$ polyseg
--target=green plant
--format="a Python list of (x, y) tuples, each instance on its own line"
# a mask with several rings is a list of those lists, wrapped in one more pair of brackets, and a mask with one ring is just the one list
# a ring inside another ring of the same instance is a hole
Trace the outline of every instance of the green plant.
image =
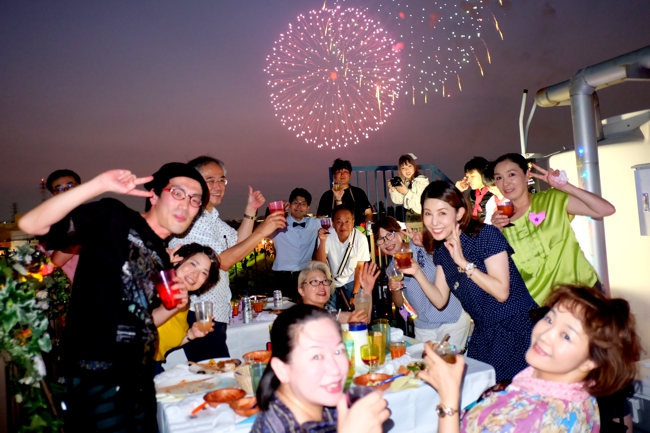
[[(69, 282), (62, 281), (59, 276), (51, 277), (54, 267), (44, 251), (35, 249), (28, 245), (24, 245), (0, 259), (0, 352), (9, 366), (9, 390), (15, 401), (21, 408), (20, 431), (50, 432), (57, 431), (63, 423), (57, 417), (44, 387), (46, 371), (42, 355), (52, 350), (52, 342), (48, 332), (49, 318), (47, 313), (52, 311), (51, 306), (56, 305), (56, 315), (64, 314), (68, 307), (60, 303), (69, 296)], [(55, 300), (52, 296), (53, 292), (59, 297)]]

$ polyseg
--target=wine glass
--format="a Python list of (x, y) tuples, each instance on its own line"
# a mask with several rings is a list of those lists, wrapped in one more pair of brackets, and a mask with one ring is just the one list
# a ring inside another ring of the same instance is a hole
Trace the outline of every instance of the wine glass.
[(327, 218), (321, 218), (320, 221), (321, 226), (324, 230), (328, 231), (331, 226), (331, 221), (329, 217), (325, 217)]
[[(497, 197), (497, 210), (503, 212), (501, 213), (509, 218), (513, 216), (515, 212), (514, 205), (512, 201), (506, 198), (499, 200)], [(513, 226), (512, 222), (503, 227), (509, 227)]]
[(361, 358), (363, 363), (369, 366), (369, 373), (373, 372), (377, 368), (379, 359), (379, 347), (375, 344), (367, 344), (369, 345), (364, 345), (360, 347)]

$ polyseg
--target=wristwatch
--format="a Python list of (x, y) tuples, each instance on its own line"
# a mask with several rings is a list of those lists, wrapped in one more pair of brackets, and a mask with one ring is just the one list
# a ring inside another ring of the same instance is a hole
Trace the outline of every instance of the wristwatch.
[(475, 267), (474, 263), (469, 262), (465, 267), (465, 273), (470, 273), (470, 274), (474, 271)]
[(439, 404), (436, 408), (436, 412), (440, 418), (447, 416), (451, 416), (459, 412), (458, 410), (450, 408), (447, 408), (441, 404)]

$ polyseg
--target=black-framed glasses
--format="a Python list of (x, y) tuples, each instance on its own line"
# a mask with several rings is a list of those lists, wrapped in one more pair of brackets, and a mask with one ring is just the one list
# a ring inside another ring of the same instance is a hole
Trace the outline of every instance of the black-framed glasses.
[(228, 181), (225, 177), (224, 178), (216, 179), (212, 179), (206, 180), (206, 184), (211, 185), (218, 184), (222, 186), (223, 186), (227, 185)]
[(293, 201), (291, 204), (295, 206), (305, 207), (309, 206), (307, 202), (305, 201)]
[(187, 194), (186, 192), (179, 188), (173, 187), (166, 187), (161, 190), (170, 192), (173, 198), (180, 201), (188, 198), (191, 206), (197, 208), (201, 207), (202, 203), (202, 198), (199, 196), (192, 196)]
[(58, 186), (53, 188), (54, 191), (59, 192), (64, 192), (77, 186), (79, 185), (75, 182), (70, 182), (62, 186)]
[(307, 282), (308, 281), (303, 282), (303, 284), (308, 283), (312, 286), (315, 287), (317, 287), (321, 285), (324, 286), (330, 286), (332, 282), (332, 280), (327, 279), (320, 281), (322, 280), (318, 280), (314, 279)]
[(386, 241), (390, 241), (394, 239), (395, 237), (395, 231), (388, 233), (383, 237), (381, 237), (376, 240), (376, 245), (380, 246), (384, 244)]

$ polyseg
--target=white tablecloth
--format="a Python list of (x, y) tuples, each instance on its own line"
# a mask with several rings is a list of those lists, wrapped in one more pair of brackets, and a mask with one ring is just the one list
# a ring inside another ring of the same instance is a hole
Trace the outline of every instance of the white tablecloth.
[[(244, 418), (235, 418), (234, 412), (227, 406), (222, 405), (217, 409), (210, 408), (203, 410), (198, 418), (190, 419), (187, 415), (202, 402), (202, 395), (189, 396), (180, 402), (158, 401), (158, 415), (159, 429), (161, 433), (210, 432), (249, 432), (252, 426), (252, 420), (247, 420), (240, 424), (234, 424)], [(438, 417), (434, 409), (439, 403), (438, 393), (429, 385), (425, 384), (415, 389), (410, 389), (394, 393), (387, 389), (384, 394), (392, 414), (391, 418), (395, 424), (390, 433), (404, 433), (433, 432), (437, 431)], [(495, 384), (495, 372), (491, 366), (472, 359), (466, 358), (467, 368), (462, 391), (462, 407), (466, 406), (477, 399), (485, 389)]]

